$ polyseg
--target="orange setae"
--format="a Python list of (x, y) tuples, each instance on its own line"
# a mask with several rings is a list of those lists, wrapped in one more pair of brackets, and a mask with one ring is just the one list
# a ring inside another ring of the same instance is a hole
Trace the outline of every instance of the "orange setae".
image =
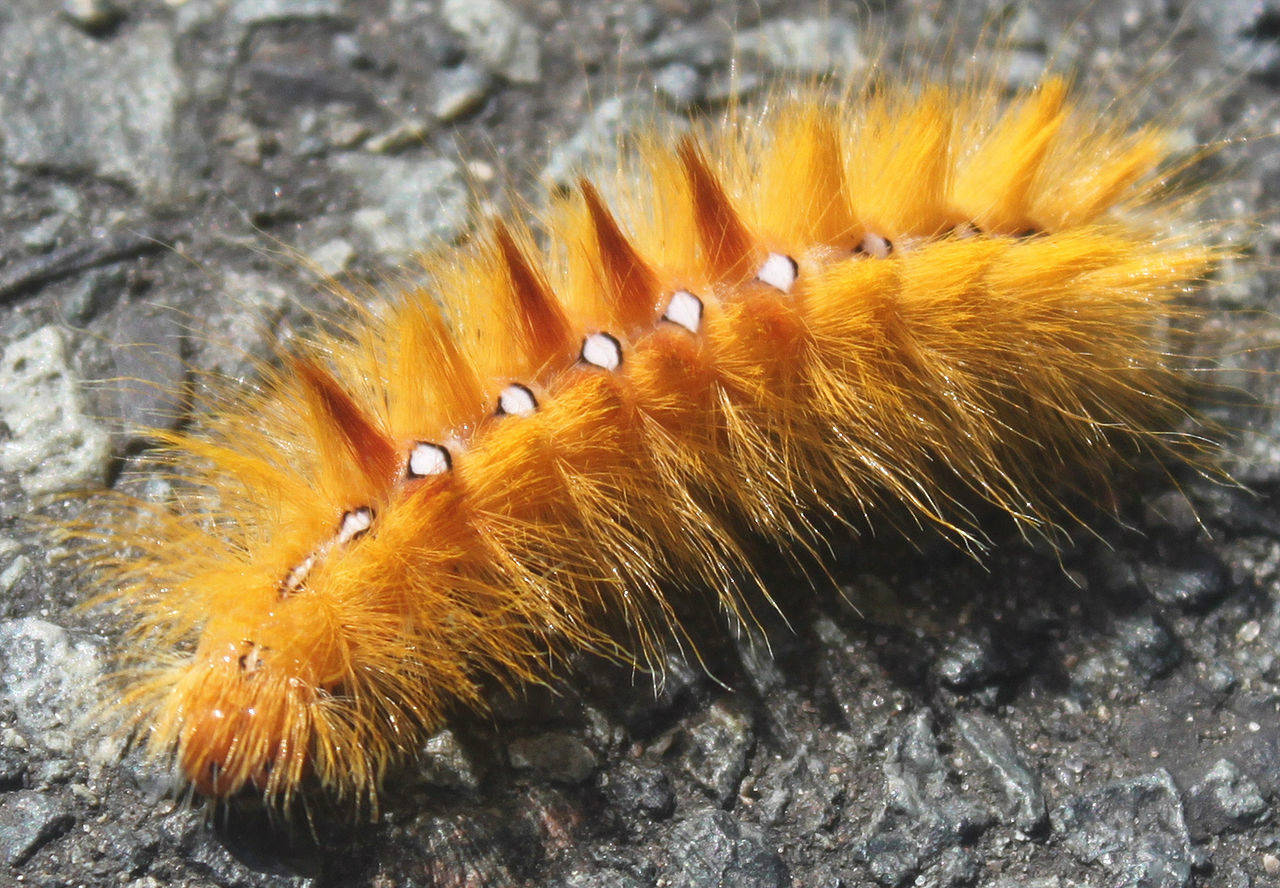
[(964, 542), (983, 537), (964, 498), (989, 503), (1032, 531), (1058, 525), (1060, 500), (1074, 490), (1101, 499), (1114, 464), (1137, 453), (1196, 463), (1205, 456), (1180, 430), (1183, 376), (1166, 355), (1165, 326), (1219, 252), (1161, 223), (1185, 204), (1164, 204), (1155, 183), (1169, 152), (1158, 133), (1097, 126), (1059, 78), (1009, 100), (976, 86), (869, 87), (861, 97), (780, 96), (763, 121), (741, 117), (710, 133), (646, 151), (611, 190), (586, 183), (553, 214), (544, 235), (558, 250), (539, 256), (526, 233), (497, 223), (471, 247), (434, 258), (428, 283), (395, 296), (385, 314), (364, 313), (348, 335), (318, 333), (254, 394), (228, 400), (196, 430), (163, 436), (192, 477), (174, 507), (153, 509), (105, 543), (130, 555), (104, 566), (113, 599), (135, 617), (123, 702), (157, 753), (174, 755), (200, 792), (223, 798), (249, 786), (282, 803), (311, 775), (338, 793), (373, 800), (389, 766), (413, 751), (454, 705), (483, 706), (484, 684), (546, 681), (569, 650), (583, 649), (652, 666), (664, 642), (680, 632), (676, 595), (713, 589), (725, 610), (747, 614), (753, 582), (743, 534), (761, 534), (784, 548), (807, 546), (814, 513), (869, 515), (885, 503)]

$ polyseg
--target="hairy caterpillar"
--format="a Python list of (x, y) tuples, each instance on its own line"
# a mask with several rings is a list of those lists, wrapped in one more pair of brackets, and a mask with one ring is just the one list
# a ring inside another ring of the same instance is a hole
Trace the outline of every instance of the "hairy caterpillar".
[(154, 751), (174, 754), (200, 791), (220, 798), (250, 787), (286, 802), (309, 775), (343, 794), (372, 797), (390, 765), (416, 747), (452, 704), (482, 705), (483, 679), (509, 684), (545, 679), (568, 647), (647, 661), (678, 628), (671, 596), (683, 589), (716, 590), (731, 613), (749, 610), (743, 535), (807, 546), (815, 516), (901, 514), (976, 544), (982, 535), (966, 504), (990, 504), (1030, 530), (1056, 527), (1064, 496), (1107, 489), (1115, 464), (1144, 454), (1196, 461), (1193, 439), (1178, 436), (1183, 379), (1167, 357), (1162, 328), (1218, 254), (1160, 217), (1186, 208), (1163, 201), (1159, 177), (1169, 149), (1161, 133), (1098, 120), (1075, 104), (1065, 83), (1053, 78), (1008, 101), (982, 83), (779, 96), (763, 120), (740, 118), (713, 132), (645, 149), (610, 202), (586, 182), (552, 214), (541, 253), (524, 227), (495, 224), (472, 248), (430, 260), (431, 285), (402, 295), (386, 312), (357, 306), (347, 334), (319, 335), (268, 376), (263, 392), (227, 402), (200, 432), (161, 433), (193, 476), (174, 509), (143, 507), (149, 523), (107, 541), (130, 556), (106, 568), (111, 594), (133, 612), (135, 672), (121, 705), (136, 710)]

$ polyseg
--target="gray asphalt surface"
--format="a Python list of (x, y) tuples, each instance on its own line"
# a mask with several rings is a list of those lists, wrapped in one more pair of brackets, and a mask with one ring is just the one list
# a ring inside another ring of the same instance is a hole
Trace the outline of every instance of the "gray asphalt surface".
[[(172, 886), (818, 886), (1148, 887), (1280, 885), (1280, 641), (1279, 378), (1275, 366), (1280, 142), (1259, 137), (1278, 131), (1280, 5), (1250, 2), (874, 3), (540, 2), (517, 0), (150, 0), (9, 0), (0, 10), (0, 885)], [(249, 356), (267, 356), (324, 302), (323, 274), (393, 285), (421, 246), (461, 236), (476, 213), (518, 211), (612, 152), (615, 139), (647, 121), (671, 127), (784, 76), (860, 71), (875, 47), (976, 47), (993, 21), (1010, 43), (999, 73), (1011, 86), (1032, 82), (1050, 58), (1103, 97), (1138, 92), (1152, 115), (1175, 114), (1187, 143), (1229, 137), (1234, 143), (1188, 174), (1209, 183), (1206, 215), (1241, 220), (1220, 235), (1245, 247), (1201, 296), (1221, 313), (1205, 336), (1244, 395), (1209, 407), (1240, 432), (1226, 461), (1249, 491), (1151, 474), (1124, 486), (1119, 513), (1056, 554), (993, 525), (994, 551), (980, 563), (938, 541), (835, 537), (825, 564), (841, 588), (817, 590), (762, 552), (771, 589), (790, 615), (750, 634), (708, 624), (707, 673), (675, 654), (662, 687), (612, 665), (583, 661), (559, 688), (499, 702), (491, 719), (462, 716), (389, 784), (379, 823), (362, 825), (316, 801), (311, 824), (274, 825), (248, 805), (216, 814), (165, 794), (172, 784), (86, 715), (114, 641), (110, 616), (73, 610), (90, 593), (26, 519), (41, 496), (76, 486), (146, 482), (146, 442), (129, 428), (188, 421), (177, 389), (197, 369), (252, 380)]]

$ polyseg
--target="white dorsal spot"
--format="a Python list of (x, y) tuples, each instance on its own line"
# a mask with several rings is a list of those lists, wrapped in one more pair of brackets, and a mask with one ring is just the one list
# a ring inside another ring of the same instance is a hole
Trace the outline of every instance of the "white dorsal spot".
[(241, 672), (251, 675), (259, 671), (264, 667), (265, 663), (260, 646), (250, 641), (244, 641), (241, 648), (248, 648), (238, 658), (237, 663)]
[(321, 544), (288, 572), (281, 582), (277, 592), (282, 599), (300, 592), (304, 589), (311, 572), (330, 551), (334, 545), (346, 544), (364, 535), (372, 527), (374, 512), (370, 507), (360, 507), (344, 513), (335, 536)]
[(279, 592), (282, 598), (299, 592), (316, 562), (316, 554), (312, 553), (306, 557), (303, 561), (290, 570), (284, 579), (280, 587)]
[(869, 231), (863, 238), (859, 245), (858, 251), (875, 259), (885, 259), (893, 252), (893, 244), (887, 238)]
[(797, 262), (792, 257), (785, 254), (775, 252), (768, 255), (757, 273), (757, 279), (785, 293), (789, 293), (797, 280), (799, 270)]
[(537, 402), (531, 390), (523, 385), (517, 383), (509, 385), (500, 392), (498, 402), (498, 414), (507, 415), (526, 417), (536, 412), (537, 408)]
[(663, 315), (663, 319), (676, 324), (695, 334), (699, 332), (703, 310), (703, 303), (698, 297), (686, 290), (677, 290), (671, 296), (667, 307)]
[(444, 474), (452, 468), (452, 459), (448, 450), (442, 445), (426, 442), (417, 442), (411, 450), (408, 461), (407, 473), (410, 478), (418, 478)]
[(340, 544), (345, 544), (361, 536), (369, 530), (373, 522), (373, 511), (368, 507), (361, 507), (344, 513), (335, 541)]
[(586, 337), (583, 342), (580, 358), (583, 362), (610, 371), (617, 370), (622, 361), (622, 349), (618, 340), (610, 334), (601, 332)]

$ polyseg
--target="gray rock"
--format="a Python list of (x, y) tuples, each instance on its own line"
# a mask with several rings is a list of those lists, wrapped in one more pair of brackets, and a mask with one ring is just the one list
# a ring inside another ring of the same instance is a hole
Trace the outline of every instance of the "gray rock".
[(1002, 24), (1002, 37), (1010, 46), (1029, 47), (1043, 47), (1045, 43), (1045, 30), (1043, 17), (1035, 8), (1023, 7), (1010, 11), (1010, 20)]
[(988, 684), (1001, 675), (1007, 668), (998, 650), (990, 637), (977, 638), (970, 636), (963, 636), (952, 641), (936, 662), (934, 669), (940, 680), (951, 688), (959, 690), (971, 690)]
[(240, 25), (256, 25), (272, 22), (337, 17), (342, 11), (340, 0), (234, 0), (228, 13), (229, 20)]
[(440, 10), (448, 26), (461, 35), (469, 50), (490, 70), (513, 82), (522, 83), (535, 83), (540, 79), (539, 32), (529, 24), (511, 7), (500, 0), (444, 0)]
[(375, 154), (394, 154), (410, 148), (422, 146), (431, 130), (430, 125), (420, 121), (407, 121), (368, 138), (364, 145), (365, 150)]
[(862, 51), (859, 26), (851, 21), (833, 17), (773, 20), (739, 34), (736, 42), (740, 50), (757, 55), (773, 69), (819, 74), (850, 73), (862, 70), (869, 63)]
[(443, 122), (450, 122), (468, 116), (482, 107), (491, 89), (491, 81), (486, 72), (477, 67), (465, 64), (442, 73), (437, 82), (437, 96), (432, 108), (432, 113), (435, 118)]
[(975, 712), (956, 714), (956, 729), (989, 769), (1012, 807), (1017, 828), (1025, 833), (1036, 833), (1045, 826), (1048, 814), (1039, 776), (1030, 769), (1013, 745), (1013, 741), (997, 721), (984, 713)]
[(1115, 629), (1119, 648), (1136, 674), (1142, 678), (1149, 681), (1166, 675), (1174, 669), (1182, 659), (1182, 650), (1177, 640), (1161, 622), (1149, 614), (1138, 614), (1119, 621)]
[(813, 750), (803, 747), (788, 759), (771, 763), (752, 786), (753, 808), (759, 821), (770, 827), (790, 822), (801, 834), (810, 835), (833, 827), (845, 805), (847, 790), (842, 778), (860, 757), (856, 744), (848, 737), (848, 748)]
[(178, 808), (161, 823), (160, 829), (167, 841), (182, 848), (184, 861), (201, 873), (203, 884), (224, 885), (240, 888), (315, 888), (317, 879), (296, 872), (277, 856), (255, 852), (254, 847), (243, 847), (220, 837), (197, 811)]
[(30, 560), (22, 550), (21, 544), (15, 540), (0, 536), (0, 595), (7, 594), (30, 567)]
[(665, 66), (654, 78), (655, 86), (659, 94), (674, 107), (681, 110), (686, 110), (694, 106), (705, 98), (705, 81), (702, 75), (694, 66), (681, 62), (674, 62)]
[(739, 660), (746, 677), (757, 694), (763, 697), (785, 685), (786, 677), (780, 668), (773, 649), (766, 637), (754, 632), (744, 632), (737, 640), (737, 649)]
[(598, 762), (593, 752), (577, 738), (568, 734), (551, 732), (513, 741), (508, 745), (508, 756), (512, 766), (518, 769), (536, 771), (557, 782), (569, 784), (577, 784), (586, 781), (596, 769)]
[(440, 158), (392, 157), (359, 153), (334, 158), (333, 166), (346, 176), (362, 205), (352, 216), (356, 230), (363, 234), (370, 248), (392, 261), (403, 261), (413, 253), (437, 242), (454, 239), (467, 224), (467, 191), (458, 166), (452, 161)]
[(338, 62), (345, 67), (354, 68), (368, 65), (372, 61), (359, 35), (354, 33), (339, 33), (334, 35), (330, 45), (334, 60)]
[(63, 0), (62, 11), (65, 17), (87, 33), (97, 35), (107, 32), (124, 18), (124, 10), (111, 0)]
[(1173, 565), (1157, 564), (1143, 565), (1140, 572), (1143, 581), (1152, 596), (1162, 603), (1177, 606), (1189, 611), (1202, 611), (1212, 606), (1226, 596), (1229, 591), (1230, 580), (1223, 566), (1215, 560), (1200, 559), (1193, 563)]
[(294, 295), (290, 289), (279, 281), (260, 274), (227, 270), (212, 281), (211, 292), (217, 294), (216, 311), (208, 318), (209, 329), (219, 331), (217, 338), (198, 336), (192, 338), (189, 343), (195, 355), (192, 364), (231, 378), (249, 379), (256, 370), (250, 359), (269, 360), (274, 357), (272, 340), (262, 337), (262, 330), (273, 330), (284, 339), (286, 333), (279, 328)]
[(125, 291), (127, 286), (125, 273), (121, 268), (109, 268), (95, 269), (80, 276), (62, 302), (62, 309), (65, 316), (72, 323), (81, 324), (95, 317)]
[(1082, 863), (1100, 865), (1113, 875), (1110, 884), (1120, 888), (1181, 888), (1189, 883), (1193, 859), (1190, 838), (1176, 786), (1168, 772), (1162, 769), (1153, 773), (1132, 779), (1110, 783), (1072, 798), (1051, 814), (1054, 831), (1061, 834), (1064, 846)]
[(77, 381), (68, 365), (62, 333), (57, 327), (45, 326), (8, 345), (0, 356), (0, 419), (7, 428), (7, 440), (0, 440), (0, 469), (15, 474), (27, 494), (37, 495), (87, 484), (97, 486), (103, 482), (110, 453), (107, 432), (86, 416)]
[(1203, 778), (1188, 790), (1185, 801), (1187, 818), (1194, 838), (1200, 839), (1219, 834), (1243, 830), (1262, 821), (1268, 811), (1268, 806), (1257, 784), (1228, 759), (1219, 759)]
[(324, 141), (330, 146), (343, 149), (348, 149), (359, 147), (370, 135), (370, 128), (362, 122), (343, 118), (337, 116), (327, 117), (320, 122)]
[(960, 797), (949, 782), (950, 770), (940, 755), (931, 717), (926, 710), (909, 716), (901, 733), (890, 744), (883, 766), (885, 782), (885, 799), (883, 807), (864, 837), (861, 854), (874, 878), (883, 885), (903, 886), (947, 850), (973, 842), (994, 821), (991, 812), (982, 804)]
[(619, 143), (626, 134), (652, 126), (656, 129), (682, 127), (685, 122), (673, 115), (660, 113), (651, 97), (637, 92), (614, 97), (602, 102), (573, 135), (551, 151), (548, 162), (541, 173), (541, 178), (552, 185), (571, 186), (578, 175), (592, 173), (596, 167), (613, 159)]
[(8, 594), (31, 567), (31, 560), (24, 554), (19, 554), (9, 560), (0, 572), (0, 594)]
[(346, 240), (342, 238), (334, 238), (324, 242), (309, 251), (308, 258), (318, 272), (328, 276), (336, 276), (348, 268), (357, 255), (355, 248)]
[(47, 843), (68, 831), (74, 822), (74, 817), (67, 804), (46, 794), (25, 789), (6, 795), (0, 803), (0, 858), (9, 866), (17, 868)]
[(57, 731), (80, 728), (82, 720), (97, 700), (95, 684), (103, 674), (103, 662), (98, 646), (88, 641), (75, 639), (61, 627), (33, 616), (0, 622), (0, 687), (13, 706), (20, 726), (28, 736), (47, 743)]
[(723, 809), (702, 812), (678, 823), (673, 831), (667, 846), (669, 850), (663, 881), (670, 888), (780, 888), (791, 884), (786, 865), (760, 831), (739, 821)]
[(1239, 678), (1227, 663), (1220, 661), (1211, 661), (1204, 670), (1204, 684), (1207, 689), (1216, 694), (1225, 696), (1234, 691), (1240, 684)]
[(747, 767), (749, 754), (754, 743), (754, 733), (749, 716), (732, 705), (720, 701), (715, 704), (688, 729), (682, 763), (685, 771), (721, 805), (726, 805), (735, 795)]
[(426, 783), (453, 789), (478, 790), (481, 780), (481, 773), (475, 761), (459, 743), (451, 730), (445, 729), (430, 737), (423, 746), (418, 763), (418, 770)]
[(7, 792), (22, 788), (24, 776), (28, 773), (30, 762), (30, 745), (26, 738), (12, 728), (0, 729), (0, 791)]
[(1218, 874), (1222, 888), (1253, 888), (1254, 883), (1246, 868), (1239, 866), (1228, 866), (1221, 869)]
[(45, 217), (39, 222), (23, 230), (18, 237), (23, 246), (34, 252), (45, 252), (53, 249), (72, 226), (73, 215), (55, 210)]
[(1162, 531), (1171, 530), (1188, 537), (1195, 534), (1200, 526), (1196, 508), (1182, 490), (1173, 490), (1156, 497), (1144, 505), (1144, 517), (1147, 527), (1152, 531)]
[(681, 28), (652, 41), (646, 49), (647, 61), (654, 66), (675, 62), (691, 65), (699, 69), (707, 69), (721, 66), (729, 60), (732, 54), (726, 32), (723, 28), (694, 25)]
[(133, 184), (148, 198), (157, 202), (165, 197), (173, 184), (174, 113), (182, 79), (173, 63), (173, 34), (159, 22), (144, 21), (108, 41), (98, 41), (50, 16), (0, 14), (0, 110), (0, 156), (19, 166), (72, 171), (84, 170)]
[(975, 884), (983, 871), (983, 857), (971, 848), (952, 847), (943, 851), (939, 858), (936, 877), (929, 883), (942, 888), (964, 888)]
[(134, 303), (123, 307), (117, 318), (117, 325), (111, 341), (111, 350), (116, 377), (121, 381), (113, 387), (118, 415), (125, 430), (130, 434), (145, 435), (147, 429), (174, 428), (184, 416), (184, 395), (182, 386), (187, 371), (184, 357), (187, 322), (175, 312), (162, 309), (150, 303)]
[(625, 760), (602, 776), (602, 788), (607, 797), (616, 805), (625, 810), (639, 811), (654, 820), (665, 820), (674, 813), (676, 806), (676, 797), (673, 785), (666, 772), (656, 767), (647, 767)]
[(558, 884), (563, 888), (642, 888), (644, 883), (623, 872), (611, 869), (592, 873), (573, 873)]

